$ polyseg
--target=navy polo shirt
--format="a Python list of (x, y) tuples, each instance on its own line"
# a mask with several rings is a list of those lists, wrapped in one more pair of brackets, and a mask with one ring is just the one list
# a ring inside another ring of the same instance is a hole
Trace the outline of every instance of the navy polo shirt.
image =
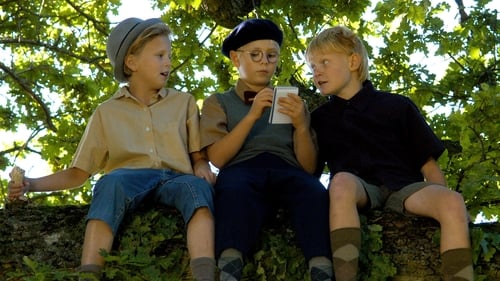
[(349, 100), (345, 100), (336, 96), (331, 96), (329, 101), (314, 110), (311, 114), (311, 124), (317, 134), (319, 149), (319, 163), (317, 174), (321, 173), (326, 163), (330, 171), (330, 176), (342, 171), (353, 173), (369, 183), (386, 187), (392, 190), (398, 190), (409, 184), (424, 180), (420, 170), (424, 163), (431, 157), (438, 159), (445, 149), (442, 143), (433, 132), (414, 103), (408, 98), (404, 96), (375, 90), (371, 82), (367, 80), (363, 84), (362, 90)]

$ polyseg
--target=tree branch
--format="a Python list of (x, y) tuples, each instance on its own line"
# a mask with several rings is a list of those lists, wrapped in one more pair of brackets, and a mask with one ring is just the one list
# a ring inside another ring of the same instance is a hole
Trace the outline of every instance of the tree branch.
[(460, 23), (464, 23), (469, 17), (465, 11), (465, 8), (462, 0), (455, 0), (455, 2), (457, 5), (459, 10), (460, 18)]
[[(215, 30), (218, 25), (216, 23), (216, 26), (215, 24), (207, 35), (203, 40), (199, 42), (198, 46), (200, 46), (204, 45), (205, 41), (209, 39), (211, 35)], [(194, 54), (192, 55), (184, 60), (184, 61), (180, 63), (177, 67), (173, 68), (171, 72), (175, 72), (176, 71), (186, 64), (188, 62), (194, 57)]]
[(22, 39), (24, 38), (8, 39), (3, 38), (0, 40), (0, 44), (24, 45), (42, 47), (52, 51), (56, 53), (65, 55), (76, 59), (86, 63), (95, 65), (101, 70), (105, 71), (106, 70), (100, 66), (102, 65), (94, 63), (97, 61), (104, 60), (107, 58), (104, 56), (94, 57), (88, 58), (90, 57), (82, 55), (80, 56), (75, 54), (75, 53), (51, 44), (45, 43), (36, 40)]
[(49, 109), (48, 108), (40, 98), (32, 91), (30, 86), (20, 77), (17, 76), (11, 69), (1, 62), (0, 63), (0, 69), (1, 69), (7, 73), (10, 77), (19, 84), (24, 91), (28, 93), (28, 94), (42, 109), (45, 115), (45, 119), (44, 121), (48, 129), (53, 130), (51, 131), (57, 132), (57, 129), (53, 123), (51, 119), (51, 114)]
[(103, 34), (107, 36), (108, 34), (108, 30), (102, 27), (98, 21), (97, 22), (96, 18), (90, 16), (81, 9), (80, 10), (80, 6), (75, 5), (72, 1), (66, 0), (66, 4), (67, 3), (74, 9), (82, 16), (86, 19), (93, 23), (96, 29), (97, 30)]

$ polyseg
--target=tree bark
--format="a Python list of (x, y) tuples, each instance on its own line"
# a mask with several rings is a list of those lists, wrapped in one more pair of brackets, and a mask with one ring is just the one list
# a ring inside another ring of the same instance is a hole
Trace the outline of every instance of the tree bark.
[(233, 28), (242, 21), (245, 16), (251, 11), (255, 9), (260, 6), (260, 0), (202, 0), (202, 7), (211, 18), (218, 24), (229, 29)]
[[(25, 266), (22, 258), (26, 256), (33, 260), (47, 264), (54, 268), (75, 268), (79, 266), (81, 250), (85, 227), (85, 217), (89, 206), (37, 206), (28, 204), (22, 205), (14, 205), (10, 204), (0, 211), (0, 274), (0, 280), (6, 280), (7, 274)], [(383, 245), (380, 253), (389, 256), (397, 269), (396, 276), (390, 280), (405, 281), (427, 281), (440, 280), (439, 235), (439, 225), (433, 220), (422, 218), (407, 218), (397, 214), (376, 212), (367, 216), (364, 221), (365, 225), (382, 225), (382, 241)], [(481, 256), (476, 262), (475, 269), (477, 275), (486, 277), (481, 280), (500, 280), (500, 255), (497, 251), (487, 263)], [(471, 232), (480, 230), (490, 233), (500, 233), (500, 223), (472, 225)], [(287, 220), (278, 216), (277, 221), (270, 227), (275, 229), (270, 233), (285, 233), (290, 228)], [(185, 247), (183, 238), (166, 243), (175, 243), (179, 245), (168, 245), (174, 248)], [(173, 209), (165, 208), (160, 211), (170, 213), (178, 211)], [(372, 270), (365, 266), (361, 266), (361, 270)], [(182, 223), (182, 219), (180, 215), (176, 215), (177, 219)]]

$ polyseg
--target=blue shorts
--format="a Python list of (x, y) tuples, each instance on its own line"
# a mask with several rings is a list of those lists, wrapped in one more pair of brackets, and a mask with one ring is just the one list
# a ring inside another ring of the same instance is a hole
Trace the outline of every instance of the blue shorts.
[(94, 187), (91, 205), (87, 216), (87, 220), (95, 219), (105, 221), (110, 227), (115, 235), (125, 215), (125, 214), (134, 210), (146, 201), (174, 207), (180, 211), (186, 225), (193, 215), (196, 209), (203, 207), (208, 207), (213, 214), (214, 212), (213, 201), (213, 187), (205, 180), (190, 174), (185, 174), (174, 172), (170, 170), (152, 169), (117, 169), (107, 174), (100, 178)]

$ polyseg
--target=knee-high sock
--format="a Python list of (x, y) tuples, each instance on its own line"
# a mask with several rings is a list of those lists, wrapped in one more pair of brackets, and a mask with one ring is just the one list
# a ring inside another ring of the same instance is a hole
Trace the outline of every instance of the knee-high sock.
[(330, 234), (331, 245), (333, 258), (333, 265), (336, 281), (355, 281), (358, 269), (358, 264), (361, 241), (361, 232), (360, 228), (343, 228), (332, 231)]
[(448, 250), (441, 254), (442, 264), (442, 272), (444, 276), (444, 281), (470, 281), (474, 280), (474, 276), (472, 258), (472, 252), (470, 248), (460, 248)]

